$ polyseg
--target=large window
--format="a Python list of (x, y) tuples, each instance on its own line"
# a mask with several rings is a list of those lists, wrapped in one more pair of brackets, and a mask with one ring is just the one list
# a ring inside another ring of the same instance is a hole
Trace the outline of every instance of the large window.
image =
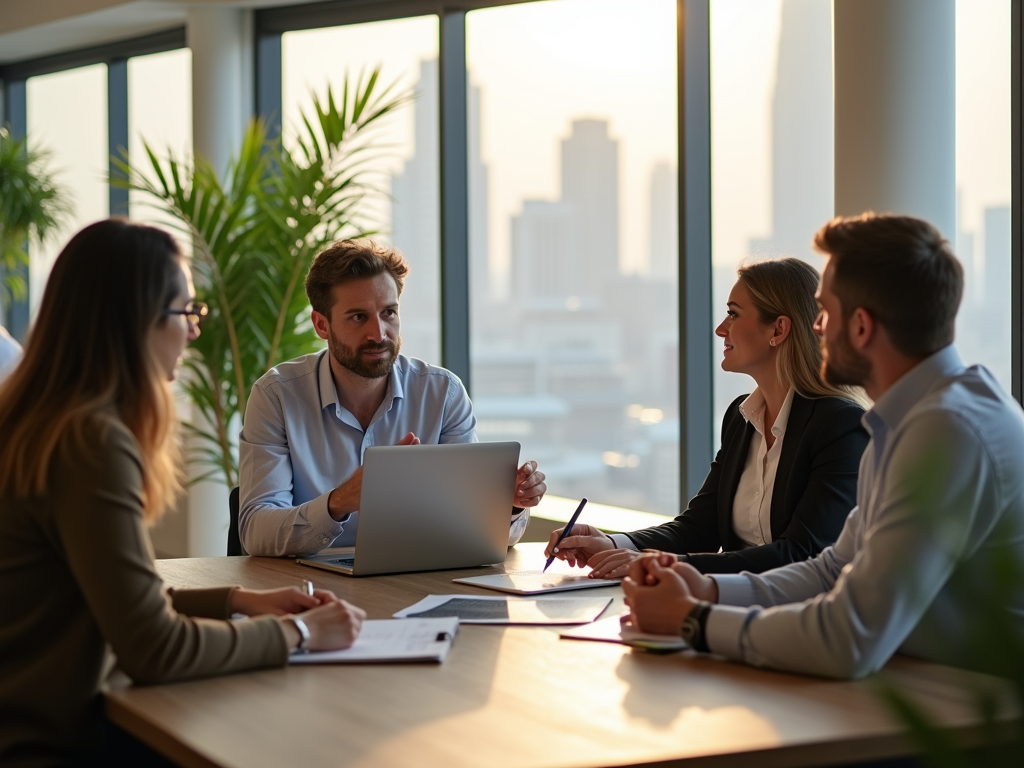
[[(145, 143), (161, 158), (172, 155), (180, 160), (192, 156), (192, 116), (191, 53), (187, 48), (170, 51), (131, 58), (128, 62), (128, 106), (129, 152), (131, 161), (136, 168), (147, 171), (151, 166), (144, 149)], [(133, 192), (129, 196), (130, 213), (132, 220), (168, 224), (166, 215), (156, 210), (148, 196)]]
[[(713, 327), (725, 317), (727, 297), (736, 279), (736, 269), (745, 258), (781, 255), (797, 255), (820, 269), (822, 261), (811, 249), (812, 234), (834, 214), (832, 47), (831, 0), (711, 0), (711, 41), (713, 292)], [(753, 390), (755, 384), (747, 375), (721, 371), (722, 343), (716, 339), (713, 359), (716, 448), (725, 410), (735, 397)]]
[(954, 248), (966, 272), (965, 293), (957, 323), (957, 347), (966, 364), (981, 363), (990, 369), (1007, 392), (1011, 391), (1010, 203), (1011, 197), (1010, 120), (1010, 2), (1006, 0), (958, 0), (956, 7), (956, 151), (957, 225)]
[(33, 248), (30, 271), (29, 309), (32, 317), (37, 311), (53, 261), (72, 234), (85, 225), (108, 216), (109, 210), (108, 184), (107, 67), (101, 64), (29, 78), (26, 87), (27, 115), (27, 132), (33, 147), (47, 149), (51, 154), (49, 165), (55, 177), (67, 190), (73, 209), (63, 228), (40, 248)]
[(676, 3), (672, 0), (554, 0), (473, 11), (467, 15), (471, 298), (473, 394), (481, 440), (513, 439), (523, 443), (523, 457), (540, 459), (552, 493), (672, 514), (678, 511), (679, 481), (676, 182), (677, 158)]
[(310, 112), (313, 92), (322, 97), (330, 87), (338, 97), (347, 77), (353, 86), (357, 77), (381, 65), (383, 83), (397, 82), (399, 90), (413, 91), (415, 100), (384, 120), (374, 134), (374, 145), (384, 151), (376, 154), (371, 179), (380, 192), (368, 199), (359, 224), (365, 229), (379, 230), (378, 239), (395, 244), (409, 260), (411, 270), (401, 301), (403, 353), (440, 365), (440, 292), (438, 58), (438, 17), (423, 17), (286, 33), (282, 41), (283, 75), (283, 130), (286, 143), (296, 132), (303, 111)]

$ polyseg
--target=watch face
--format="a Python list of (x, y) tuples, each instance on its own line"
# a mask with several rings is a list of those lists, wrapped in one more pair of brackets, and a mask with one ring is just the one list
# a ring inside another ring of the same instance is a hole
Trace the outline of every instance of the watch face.
[(682, 638), (692, 645), (695, 638), (699, 636), (700, 630), (700, 625), (697, 619), (690, 615), (684, 619), (680, 632)]

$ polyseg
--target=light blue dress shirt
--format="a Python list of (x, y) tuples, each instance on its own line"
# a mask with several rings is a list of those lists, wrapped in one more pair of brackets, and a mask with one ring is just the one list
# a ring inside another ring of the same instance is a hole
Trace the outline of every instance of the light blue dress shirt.
[[(277, 365), (255, 383), (248, 402), (239, 442), (240, 488), (239, 532), (243, 545), (250, 554), (272, 556), (311, 554), (325, 547), (354, 545), (358, 512), (336, 522), (328, 514), (328, 497), (331, 491), (351, 476), (362, 463), (364, 450), (373, 445), (394, 445), (411, 431), (425, 444), (477, 442), (472, 402), (458, 377), (446, 370), (400, 354), (390, 374), (386, 395), (365, 432), (354, 415), (339, 403), (326, 350)], [(521, 539), (529, 519), (528, 509), (511, 519), (509, 546)]]
[[(965, 368), (951, 345), (921, 362), (896, 382), (862, 418), (871, 438), (861, 461), (856, 503), (835, 545), (810, 560), (781, 567), (762, 574), (716, 575), (720, 599), (707, 618), (706, 639), (712, 652), (754, 665), (839, 678), (857, 678), (877, 670), (897, 651), (942, 663), (984, 665), (983, 659), (964, 660), (961, 642), (971, 628), (965, 617), (965, 601), (993, 591), (996, 552), (1007, 553), (1024, 564), (1024, 413), (983, 367)], [(1005, 609), (1018, 632), (1024, 629), (1024, 591), (1018, 588)]]

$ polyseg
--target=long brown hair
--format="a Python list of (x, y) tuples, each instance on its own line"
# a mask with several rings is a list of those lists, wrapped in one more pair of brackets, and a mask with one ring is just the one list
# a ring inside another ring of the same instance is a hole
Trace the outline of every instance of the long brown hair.
[(762, 324), (774, 323), (780, 316), (787, 316), (791, 322), (790, 336), (781, 344), (776, 355), (777, 375), (785, 387), (791, 388), (805, 398), (844, 397), (865, 406), (867, 400), (859, 389), (836, 387), (822, 380), (820, 374), (823, 357), (820, 342), (813, 328), (818, 312), (815, 295), (820, 279), (818, 272), (804, 261), (791, 257), (782, 257), (742, 264), (737, 272), (739, 280), (744, 284), (757, 311)]
[(178, 292), (182, 256), (173, 238), (161, 230), (111, 218), (86, 227), (72, 238), (57, 258), (45, 289), (38, 316), (26, 342), (23, 359), (0, 389), (0, 495), (22, 497), (46, 494), (53, 454), (75, 447), (86, 452), (90, 439), (118, 418), (138, 441), (144, 465), (144, 508), (146, 520), (155, 521), (167, 508), (180, 488), (180, 455), (174, 399), (167, 379), (150, 347), (150, 329), (168, 320), (163, 313)]

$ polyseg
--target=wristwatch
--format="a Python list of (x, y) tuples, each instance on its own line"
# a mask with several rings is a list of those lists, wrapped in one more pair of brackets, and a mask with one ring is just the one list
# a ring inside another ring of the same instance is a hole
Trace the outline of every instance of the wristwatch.
[(701, 601), (696, 604), (684, 619), (680, 631), (681, 637), (696, 651), (706, 654), (709, 650), (705, 637), (706, 622), (711, 609), (711, 603)]
[(298, 632), (300, 636), (300, 641), (294, 652), (305, 653), (309, 651), (309, 647), (311, 636), (308, 628), (304, 621), (296, 616), (292, 615), (286, 615), (281, 618), (291, 622)]

